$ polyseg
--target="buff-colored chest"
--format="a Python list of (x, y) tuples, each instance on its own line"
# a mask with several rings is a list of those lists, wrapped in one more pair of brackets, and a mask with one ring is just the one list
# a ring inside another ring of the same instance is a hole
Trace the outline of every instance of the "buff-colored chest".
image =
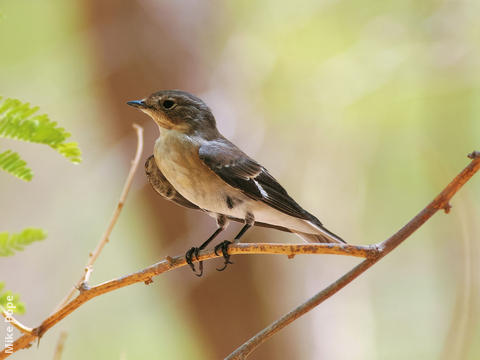
[(225, 186), (222, 180), (202, 162), (198, 154), (198, 150), (202, 143), (202, 140), (189, 137), (175, 131), (164, 131), (162, 135), (158, 138), (155, 144), (154, 154), (157, 165), (169, 182), (173, 185), (175, 189), (187, 199), (201, 208), (211, 211), (218, 211), (223, 210), (226, 196), (222, 190)]

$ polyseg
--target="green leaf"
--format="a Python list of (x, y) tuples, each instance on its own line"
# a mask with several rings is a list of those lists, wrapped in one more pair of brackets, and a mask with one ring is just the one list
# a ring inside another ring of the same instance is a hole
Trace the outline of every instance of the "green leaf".
[(18, 153), (8, 150), (0, 154), (0, 169), (1, 169), (25, 181), (31, 181), (33, 177), (33, 173), (32, 173), (31, 169), (26, 166), (26, 162), (18, 155)]
[(81, 152), (78, 146), (78, 143), (74, 142), (67, 142), (69, 143), (64, 143), (53, 146), (52, 147), (69, 160), (74, 163), (79, 163), (82, 161), (81, 156)]
[(50, 120), (47, 114), (35, 115), (39, 108), (30, 106), (30, 103), (23, 103), (16, 99), (12, 99), (8, 98), (4, 100), (0, 96), (0, 137), (9, 138), (36, 143), (45, 144), (51, 147), (61, 154), (73, 163), (77, 163), (81, 162), (81, 152), (76, 142), (65, 142), (72, 135), (61, 127), (57, 126), (57, 123)]
[(0, 232), (0, 256), (9, 256), (14, 255), (15, 251), (23, 251), (25, 246), (29, 245), (34, 242), (44, 240), (46, 237), (46, 233), (44, 230), (36, 228), (27, 228), (20, 232), (21, 233), (11, 234), (8, 232)]
[(3, 291), (4, 287), (4, 283), (0, 282), (0, 306), (4, 309), (8, 311), (10, 310), (14, 313), (21, 314), (25, 314), (25, 307), (24, 303), (20, 301), (20, 295), (9, 291)]

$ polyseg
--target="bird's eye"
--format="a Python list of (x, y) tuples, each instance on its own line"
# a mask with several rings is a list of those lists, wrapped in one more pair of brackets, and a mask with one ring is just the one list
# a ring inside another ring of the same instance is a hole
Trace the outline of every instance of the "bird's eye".
[(176, 102), (170, 99), (167, 99), (162, 102), (162, 107), (166, 109), (170, 109), (174, 107), (175, 103)]

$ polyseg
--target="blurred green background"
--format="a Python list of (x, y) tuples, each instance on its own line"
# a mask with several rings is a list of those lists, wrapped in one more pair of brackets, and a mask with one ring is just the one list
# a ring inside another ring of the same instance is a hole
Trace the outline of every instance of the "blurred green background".
[[(73, 133), (83, 152), (83, 164), (74, 166), (46, 147), (2, 140), (2, 147), (20, 151), (36, 173), (30, 184), (0, 172), (0, 230), (18, 231), (29, 225), (46, 228), (49, 238), (10, 258), (0, 258), (0, 276), (7, 288), (20, 293), (28, 310), (19, 320), (33, 327), (48, 315), (79, 277), (88, 255), (98, 241), (115, 206), (135, 149), (134, 121), (146, 127), (144, 161), (151, 153), (158, 130), (147, 117), (124, 105), (127, 100), (143, 98), (155, 90), (173, 88), (189, 91), (204, 99), (213, 110), (221, 131), (270, 170), (298, 202), (320, 218), (328, 228), (355, 244), (370, 244), (385, 239), (418, 212), (469, 162), (465, 154), (480, 146), (480, 1), (390, 1), (168, 1), (150, 0), (122, 1), (0, 0), (0, 94), (31, 102)], [(480, 358), (479, 293), (480, 178), (476, 177), (454, 198), (450, 215), (438, 214), (400, 247), (348, 287), (262, 345), (250, 359), (476, 359)], [(206, 275), (199, 279), (186, 268), (155, 278), (153, 284), (131, 286), (90, 301), (47, 333), (38, 346), (16, 353), (15, 359), (51, 359), (61, 330), (68, 332), (63, 359), (220, 359), (252, 335), (318, 291), (357, 263), (357, 259), (328, 256), (298, 256), (292, 260), (278, 256), (235, 257), (235, 264), (220, 274), (213, 269), (220, 263), (206, 262)], [(177, 255), (208, 237), (215, 225), (207, 215), (182, 209), (159, 198), (147, 184), (141, 166), (117, 227), (95, 267), (91, 282), (96, 283), (141, 269), (169, 255)], [(246, 235), (245, 241), (298, 242), (295, 236), (257, 228)], [(226, 238), (238, 230), (233, 224)], [(0, 325), (1, 339), (6, 329)]]

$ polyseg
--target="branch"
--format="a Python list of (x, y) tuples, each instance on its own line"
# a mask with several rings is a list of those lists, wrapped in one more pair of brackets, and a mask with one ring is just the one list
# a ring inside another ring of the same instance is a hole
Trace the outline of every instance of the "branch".
[(470, 164), (462, 170), (433, 201), (396, 233), (378, 245), (378, 256), (374, 257), (368, 258), (323, 290), (258, 333), (225, 358), (227, 360), (241, 360), (245, 359), (260, 345), (276, 333), (301, 316), (305, 314), (339, 291), (355, 279), (394, 249), (419, 228), (432, 216), (439, 210), (443, 209), (447, 214), (451, 208), (449, 201), (455, 194), (480, 168), (480, 152), (474, 152), (467, 156), (472, 160)]
[[(401, 243), (407, 237), (419, 227), (438, 210), (450, 208), (448, 202), (458, 189), (468, 181), (480, 167), (480, 153), (472, 153), (470, 157), (474, 160), (460, 173), (434, 201), (396, 234), (378, 245), (366, 246), (358, 246), (343, 244), (313, 244), (291, 245), (265, 243), (259, 244), (237, 244), (229, 246), (229, 254), (282, 254), (290, 257), (301, 254), (329, 254), (360, 257), (367, 258), (344, 276), (300, 306), (274, 323), (243, 345), (227, 358), (232, 359), (245, 359), (255, 348), (281, 329), (341, 289)], [(43, 321), (40, 326), (33, 329), (31, 334), (24, 334), (13, 343), (13, 352), (27, 347), (37, 338), (41, 337), (47, 331), (86, 302), (96, 297), (123, 287), (142, 282), (148, 285), (152, 282), (153, 277), (177, 268), (187, 265), (183, 254), (172, 258), (168, 256), (163, 260), (144, 269), (129, 275), (108, 281), (92, 287), (82, 286), (78, 295)], [(219, 257), (213, 249), (201, 251), (196, 261), (203, 261)], [(4, 348), (0, 355), (0, 360), (4, 359), (10, 355)]]
[(133, 124), (134, 129), (136, 130), (137, 140), (137, 144), (136, 153), (131, 165), (130, 170), (128, 174), (118, 203), (113, 213), (105, 231), (96, 247), (92, 253), (90, 253), (88, 261), (84, 268), (84, 272), (76, 284), (56, 308), (55, 311), (61, 308), (72, 299), (76, 291), (86, 287), (88, 287), (88, 281), (92, 271), (93, 271), (93, 265), (99, 256), (105, 245), (108, 243), (110, 235), (119, 217), (132, 183), (134, 175), (137, 169), (143, 149), (143, 128), (137, 124)]

